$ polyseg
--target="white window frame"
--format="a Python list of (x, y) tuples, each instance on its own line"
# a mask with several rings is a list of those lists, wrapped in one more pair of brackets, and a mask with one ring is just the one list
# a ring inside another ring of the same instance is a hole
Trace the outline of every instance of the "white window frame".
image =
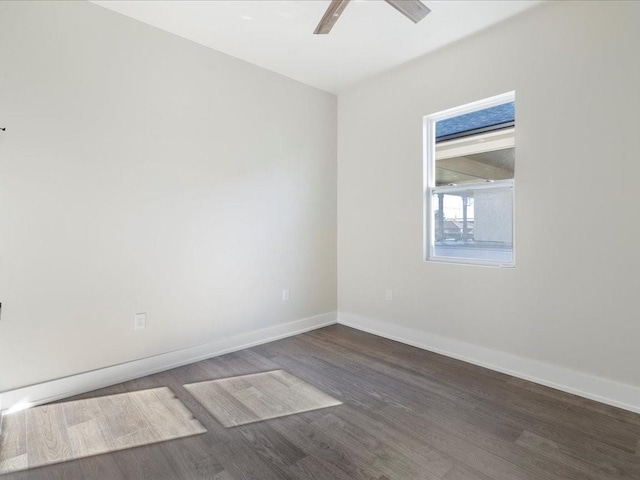
[[(424, 184), (423, 215), (423, 258), (427, 262), (489, 266), (507, 268), (515, 268), (515, 179), (499, 180), (489, 183), (463, 184), (456, 186), (436, 186), (435, 164), (436, 160), (436, 123), (443, 120), (511, 102), (515, 102), (515, 90), (506, 93), (425, 116), (423, 120), (423, 146), (424, 150), (423, 163)], [(435, 239), (435, 221), (433, 196), (438, 193), (448, 193), (473, 189), (491, 189), (508, 187), (512, 188), (513, 218), (512, 240), (513, 252), (512, 261), (507, 263), (503, 262), (480, 259), (434, 256)]]

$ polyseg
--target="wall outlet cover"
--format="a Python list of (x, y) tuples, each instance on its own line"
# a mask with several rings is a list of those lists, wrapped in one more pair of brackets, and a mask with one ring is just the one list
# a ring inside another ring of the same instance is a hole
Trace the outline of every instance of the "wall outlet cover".
[(134, 329), (137, 330), (146, 328), (146, 323), (147, 319), (146, 317), (147, 313), (137, 313), (136, 315), (135, 313), (134, 324)]

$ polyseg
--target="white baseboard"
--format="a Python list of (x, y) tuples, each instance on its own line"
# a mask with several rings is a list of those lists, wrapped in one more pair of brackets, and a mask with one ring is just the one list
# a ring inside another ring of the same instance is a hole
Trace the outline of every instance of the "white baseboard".
[(388, 322), (339, 311), (337, 323), (363, 331), (487, 368), (593, 400), (634, 412), (640, 413), (640, 388), (577, 371), (460, 341)]
[(320, 315), (239, 335), (214, 342), (178, 350), (117, 365), (0, 393), (0, 404), (4, 409), (9, 410), (46, 403), (181, 366), (320, 328), (337, 323), (393, 340), (474, 364), (627, 410), (640, 413), (640, 388), (546, 363), (494, 350), (449, 338), (379, 320), (344, 312), (331, 312)]
[(186, 348), (104, 368), (0, 393), (0, 404), (6, 412), (50, 402), (167, 370), (206, 359), (306, 332), (336, 323), (336, 311), (270, 327), (205, 344)]

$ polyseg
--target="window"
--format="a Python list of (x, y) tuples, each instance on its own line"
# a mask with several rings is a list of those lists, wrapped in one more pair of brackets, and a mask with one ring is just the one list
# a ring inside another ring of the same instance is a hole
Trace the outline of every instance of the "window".
[(427, 116), (424, 120), (425, 167), (425, 260), (430, 261), (512, 267), (514, 263), (515, 111), (515, 93), (511, 92), (484, 100)]

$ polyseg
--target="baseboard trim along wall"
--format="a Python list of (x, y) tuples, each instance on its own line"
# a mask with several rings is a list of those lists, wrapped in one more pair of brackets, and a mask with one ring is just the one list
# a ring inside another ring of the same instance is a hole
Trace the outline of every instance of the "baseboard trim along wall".
[(295, 321), (258, 330), (209, 343), (182, 349), (116, 365), (0, 393), (0, 404), (5, 412), (29, 407), (54, 401), (134, 379), (157, 373), (202, 360), (303, 333), (337, 323), (335, 311)]
[(54, 401), (210, 358), (303, 333), (337, 323), (379, 336), (467, 362), (627, 410), (640, 413), (640, 388), (546, 363), (502, 352), (380, 320), (345, 312), (328, 313), (258, 330), (213, 342), (174, 351), (0, 393), (0, 404), (6, 412)]
[(546, 363), (491, 349), (399, 325), (346, 312), (338, 312), (338, 323), (356, 329), (480, 366), (603, 403), (634, 412), (640, 413), (640, 388)]

